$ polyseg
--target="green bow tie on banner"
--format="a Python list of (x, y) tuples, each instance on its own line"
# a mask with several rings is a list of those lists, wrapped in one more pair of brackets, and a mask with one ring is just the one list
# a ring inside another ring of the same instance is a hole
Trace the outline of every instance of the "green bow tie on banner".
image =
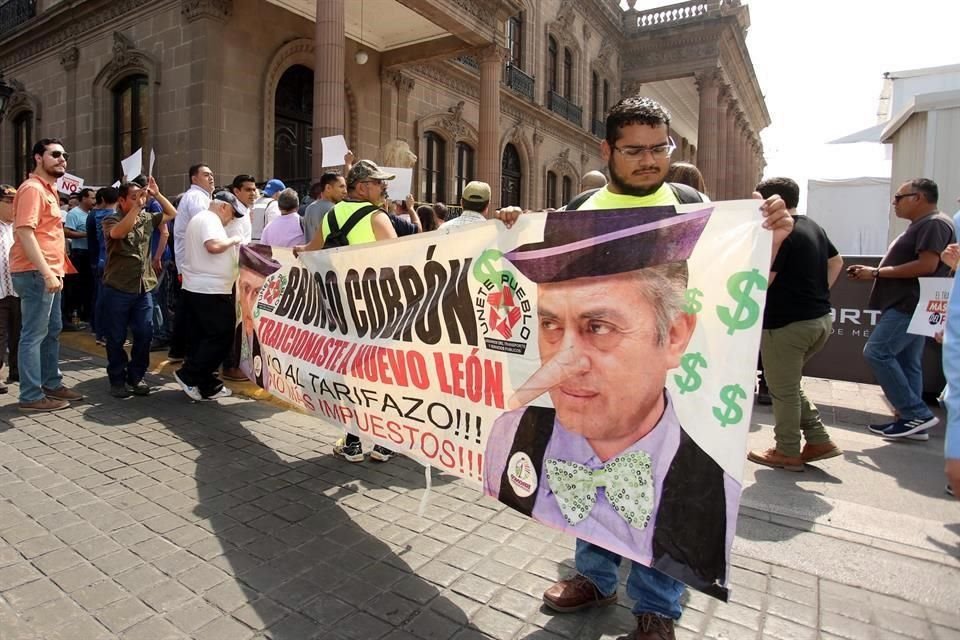
[(549, 487), (555, 495), (562, 514), (569, 524), (576, 525), (587, 517), (596, 503), (597, 488), (604, 487), (607, 499), (618, 514), (631, 526), (637, 529), (644, 529), (649, 522), (654, 505), (654, 493), (651, 457), (645, 452), (634, 452), (619, 456), (605, 464), (601, 469), (593, 470), (574, 462), (551, 459), (546, 460), (547, 479)]

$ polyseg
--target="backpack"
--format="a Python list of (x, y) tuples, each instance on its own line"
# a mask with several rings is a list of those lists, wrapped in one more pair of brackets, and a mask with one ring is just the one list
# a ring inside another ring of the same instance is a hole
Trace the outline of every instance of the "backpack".
[(331, 208), (327, 215), (327, 221), (330, 232), (324, 240), (323, 249), (349, 246), (348, 235), (359, 222), (368, 215), (375, 211), (379, 210), (379, 207), (373, 204), (363, 207), (353, 213), (342, 228), (339, 227), (335, 213), (335, 208)]
[[(676, 198), (680, 204), (684, 204), (699, 203), (704, 201), (701, 193), (692, 187), (684, 184), (676, 183), (668, 183)], [(590, 197), (596, 193), (600, 189), (593, 189), (580, 194), (564, 207), (566, 211), (576, 210), (586, 202)]]

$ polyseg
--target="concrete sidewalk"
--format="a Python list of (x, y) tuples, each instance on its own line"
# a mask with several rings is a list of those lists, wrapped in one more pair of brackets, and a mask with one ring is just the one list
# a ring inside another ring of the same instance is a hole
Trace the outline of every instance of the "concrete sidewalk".
[[(56, 414), (24, 416), (15, 410), (15, 396), (0, 396), (0, 633), (2, 640), (195, 639), (323, 639), (614, 638), (633, 629), (628, 603), (583, 615), (551, 615), (540, 607), (542, 589), (571, 570), (573, 539), (519, 517), (455, 479), (434, 474), (430, 503), (423, 518), (416, 516), (425, 483), (422, 467), (400, 457), (384, 464), (350, 464), (329, 454), (337, 430), (273, 404), (237, 397), (217, 403), (191, 403), (169, 379), (153, 377), (160, 389), (149, 397), (118, 401), (108, 396), (102, 357), (65, 349), (63, 365), (69, 384), (88, 394), (88, 400)], [(943, 496), (942, 431), (929, 442), (885, 444), (862, 427), (883, 410), (876, 388), (815, 380), (808, 386), (845, 454), (798, 475), (748, 465), (732, 575), (732, 603), (724, 604), (691, 593), (678, 637), (739, 639), (960, 638), (960, 563), (958, 559), (960, 504)], [(750, 446), (767, 447), (772, 440), (769, 410), (756, 411)]]

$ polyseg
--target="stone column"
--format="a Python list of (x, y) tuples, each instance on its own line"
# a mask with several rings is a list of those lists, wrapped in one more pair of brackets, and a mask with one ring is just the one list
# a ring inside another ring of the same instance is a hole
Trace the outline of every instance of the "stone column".
[(738, 121), (740, 116), (736, 103), (731, 101), (727, 119), (727, 184), (726, 199), (736, 199), (742, 196), (740, 191), (743, 173), (743, 168), (739, 153), (740, 143)]
[(413, 149), (416, 147), (412, 133), (412, 123), (409, 116), (409, 99), (415, 84), (415, 79), (402, 74), (398, 74), (397, 85), (397, 125), (396, 134), (397, 138), (407, 141)]
[(480, 66), (480, 92), (477, 167), (477, 179), (490, 184), (492, 195), (499, 200), (500, 194), (500, 90), (502, 67), (506, 59), (506, 49), (496, 44), (492, 44), (480, 50), (477, 55)]
[(396, 72), (389, 70), (382, 70), (381, 76), (380, 119), (380, 149), (381, 159), (387, 144), (397, 137), (397, 129), (396, 106), (397, 83), (400, 75)]
[(720, 89), (717, 109), (717, 181), (715, 192), (709, 194), (713, 200), (726, 200), (729, 189), (728, 180), (728, 160), (727, 156), (728, 148), (727, 134), (728, 126), (727, 122), (729, 93), (725, 87)]
[(744, 180), (745, 194), (749, 197), (755, 188), (758, 181), (754, 179), (756, 174), (752, 170), (752, 154), (749, 140), (751, 135), (749, 122), (744, 121), (742, 135), (742, 154), (744, 161)]
[[(312, 168), (313, 180), (318, 180), (323, 172), (324, 160), (322, 156), (322, 137), (344, 134), (345, 84), (344, 78), (345, 58), (345, 0), (316, 0), (314, 84), (314, 102), (312, 140)], [(334, 159), (333, 165), (342, 164), (343, 158)]]
[(712, 197), (716, 197), (717, 181), (717, 107), (719, 91), (716, 69), (712, 69), (696, 74), (695, 78), (699, 93), (699, 106), (697, 146), (697, 165), (704, 177), (708, 194)]
[[(68, 149), (79, 150), (83, 148), (77, 139), (77, 70), (79, 58), (79, 50), (75, 47), (68, 47), (60, 54), (60, 62), (66, 74), (66, 130), (65, 141)], [(84, 159), (81, 155), (85, 156), (87, 151), (83, 150), (74, 161), (79, 166), (83, 166)], [(155, 109), (155, 105), (150, 104), (150, 111), (151, 115)], [(89, 163), (92, 158), (86, 159)]]
[[(541, 164), (541, 159), (542, 145), (545, 139), (543, 134), (538, 130), (534, 130), (532, 137), (533, 145), (533, 156), (531, 160), (531, 164), (528, 181), (529, 185), (527, 203), (528, 208), (535, 210), (540, 210), (539, 206), (542, 186), (542, 180), (545, 174), (545, 169)], [(498, 199), (500, 194), (495, 194)]]
[[(224, 24), (232, 14), (232, 0), (225, 0), (221, 2), (182, 0), (181, 12), (188, 24), (190, 43), (189, 85), (186, 92), (190, 96), (189, 123), (186, 138), (189, 142), (188, 154), (190, 158), (190, 164), (201, 161), (210, 165), (215, 173), (228, 170), (223, 166), (223, 79), (225, 75), (225, 33)], [(226, 181), (226, 176), (218, 174), (218, 183)], [(157, 105), (151, 103), (151, 109), (156, 109)]]

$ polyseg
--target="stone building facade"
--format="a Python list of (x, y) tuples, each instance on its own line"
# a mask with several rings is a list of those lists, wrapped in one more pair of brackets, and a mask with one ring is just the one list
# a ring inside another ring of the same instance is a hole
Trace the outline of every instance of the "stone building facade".
[(418, 199), (456, 204), (465, 181), (475, 178), (490, 182), (501, 203), (534, 208), (560, 205), (579, 191), (580, 175), (602, 167), (599, 150), (605, 110), (626, 92), (641, 92), (660, 99), (674, 115), (675, 158), (700, 164), (713, 198), (747, 197), (764, 166), (758, 132), (770, 123), (744, 41), (750, 14), (738, 0), (687, 2), (646, 12), (624, 10), (613, 0), (39, 0), (0, 0), (0, 80), (13, 90), (0, 119), (0, 181), (17, 183), (32, 166), (28, 147), (39, 137), (62, 137), (71, 153), (70, 170), (94, 185), (110, 184), (119, 174), (119, 159), (139, 147), (157, 150), (155, 174), (167, 193), (185, 188), (190, 164), (207, 162), (223, 184), (239, 173), (252, 173), (261, 181), (277, 176), (303, 190), (326, 166), (343, 162), (316, 154), (322, 136), (343, 133), (356, 155), (397, 167), (416, 156), (414, 190)]

